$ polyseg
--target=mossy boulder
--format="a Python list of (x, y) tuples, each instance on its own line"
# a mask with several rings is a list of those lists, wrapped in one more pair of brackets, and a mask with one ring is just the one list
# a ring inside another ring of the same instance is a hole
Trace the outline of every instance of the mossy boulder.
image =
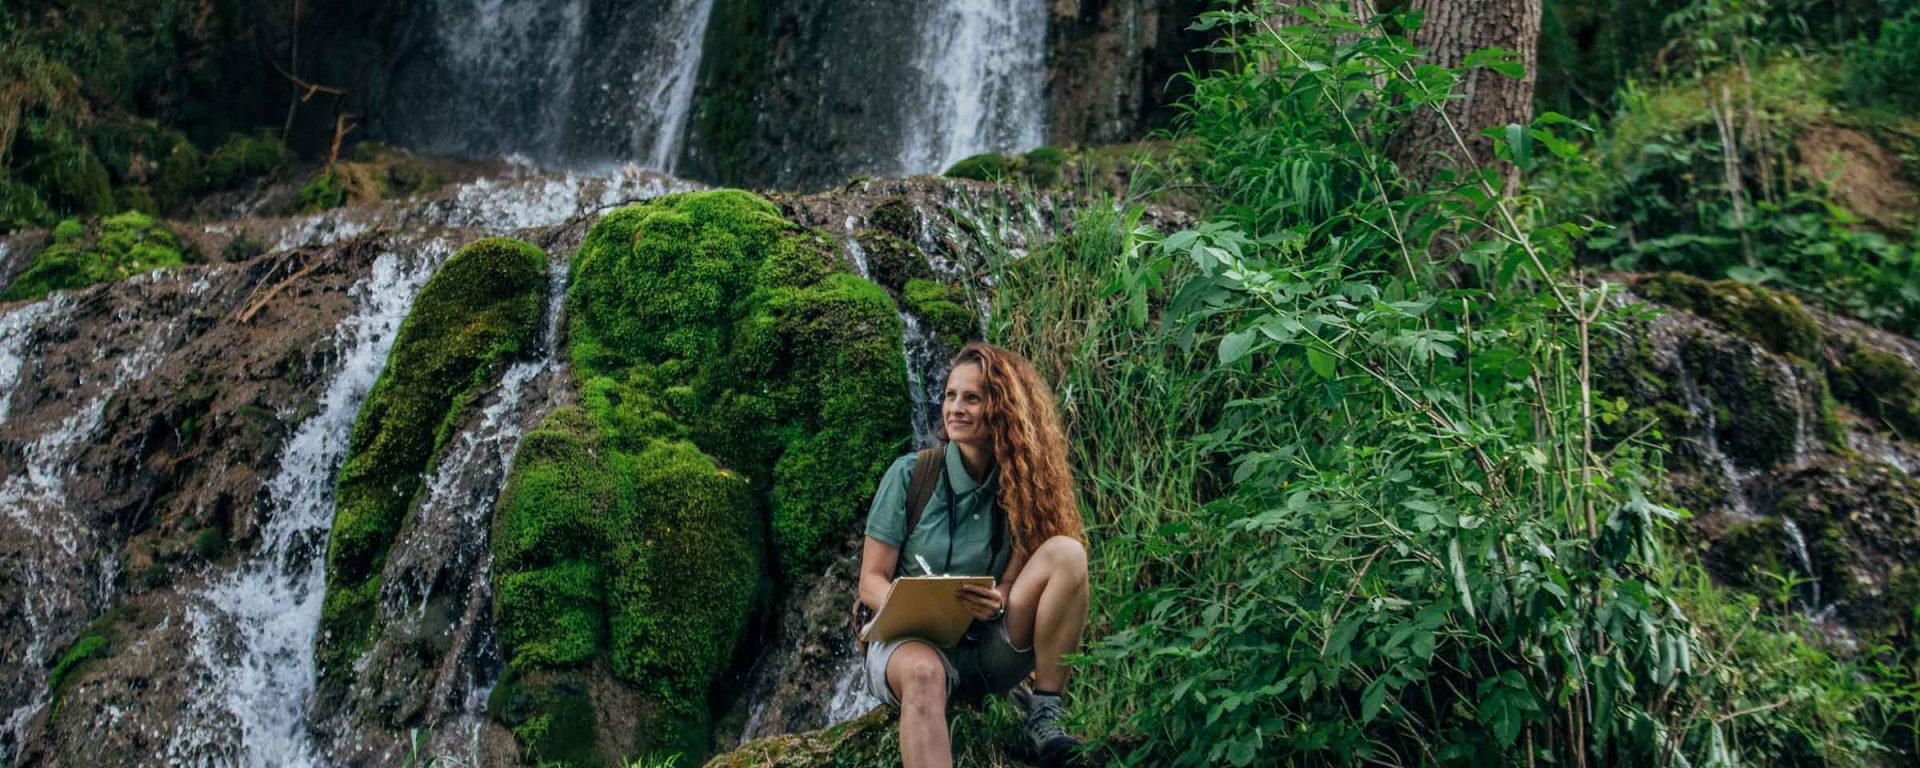
[(1855, 339), (1840, 355), (1830, 374), (1835, 396), (1881, 422), (1908, 441), (1920, 441), (1920, 370), (1899, 355)]
[(977, 316), (968, 307), (965, 292), (961, 287), (923, 279), (914, 279), (906, 282), (902, 291), (904, 302), (909, 309), (929, 324), (937, 333), (950, 340), (959, 341), (978, 337)]
[(1058, 147), (1044, 146), (1022, 154), (998, 153), (984, 153), (962, 159), (944, 171), (942, 176), (994, 183), (1022, 183), (1041, 189), (1057, 188), (1079, 158), (1077, 154)]
[(182, 265), (188, 262), (188, 255), (172, 230), (146, 213), (133, 211), (105, 218), (92, 233), (76, 220), (67, 220), (57, 225), (49, 242), (0, 295), (0, 300), (38, 299), (55, 290), (71, 290), (102, 282), (119, 280), (157, 268)]
[[(900, 765), (897, 709), (882, 706), (846, 722), (815, 731), (770, 737), (752, 741), (708, 761), (704, 768), (744, 768), (773, 765), (789, 768), (889, 768)], [(1005, 699), (995, 699), (958, 706), (948, 717), (955, 765), (985, 768), (1007, 768), (1032, 765), (1020, 728), (1021, 713)], [(1084, 757), (1080, 764), (1090, 764)]]
[(892, 302), (878, 286), (846, 271), (827, 240), (786, 223), (771, 204), (745, 192), (723, 191), (665, 197), (610, 213), (597, 224), (582, 246), (571, 291), (573, 357), (596, 420), (619, 444), (684, 432), (722, 464), (750, 478), (766, 497), (777, 561), (786, 573), (823, 565), (824, 544), (854, 519), (895, 448), (905, 436), (904, 366), (899, 353), (900, 326)]
[(1771, 352), (1808, 361), (1818, 360), (1822, 347), (1822, 333), (1819, 325), (1798, 299), (1793, 295), (1731, 280), (1708, 281), (1680, 273), (1662, 273), (1639, 281), (1635, 287), (1651, 300), (1689, 313), (1724, 327), (1729, 333), (1758, 342)]
[[(582, 682), (597, 667), (646, 700), (636, 723), (592, 757), (706, 751), (714, 682), (732, 663), (769, 583), (768, 560), (788, 569), (810, 568), (830, 537), (844, 536), (903, 437), (906, 409), (898, 319), (885, 290), (845, 270), (827, 239), (787, 223), (770, 203), (744, 192), (719, 191), (668, 196), (610, 212), (593, 226), (573, 263), (569, 337), (581, 404), (550, 413), (524, 441), (494, 519), (496, 614), (507, 664), (518, 673)], [(513, 718), (523, 747), (539, 749), (526, 724), (561, 719), (562, 698), (532, 696)]]
[(318, 658), (328, 675), (344, 675), (376, 636), (375, 617), (385, 559), (434, 459), (461, 413), (494, 381), (505, 364), (529, 346), (537, 331), (545, 285), (546, 258), (538, 248), (509, 238), (487, 238), (462, 247), (422, 288), (396, 339), (386, 367), (360, 409), (337, 482), (335, 518), (327, 555), (327, 585)]

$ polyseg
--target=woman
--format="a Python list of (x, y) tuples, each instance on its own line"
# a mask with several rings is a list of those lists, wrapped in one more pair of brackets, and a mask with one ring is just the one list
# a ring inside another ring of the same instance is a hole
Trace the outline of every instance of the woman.
[(993, 588), (967, 587), (960, 597), (978, 620), (959, 648), (937, 648), (925, 641), (904, 638), (868, 646), (867, 683), (874, 696), (901, 709), (900, 739), (904, 768), (946, 768), (953, 765), (945, 709), (954, 693), (993, 693), (1011, 690), (1032, 672), (1033, 680), (1024, 732), (1045, 765), (1059, 765), (1078, 742), (1061, 729), (1061, 696), (1068, 677), (1061, 657), (1076, 650), (1087, 621), (1087, 553), (1066, 455), (1066, 442), (1051, 392), (1028, 361), (1007, 349), (972, 342), (954, 358), (943, 397), (942, 422), (947, 439), (938, 490), (928, 495), (913, 530), (907, 530), (907, 490), (919, 459), (911, 453), (896, 460), (884, 475), (868, 518), (858, 597), (870, 610), (878, 607), (895, 577), (933, 573), (995, 577)]

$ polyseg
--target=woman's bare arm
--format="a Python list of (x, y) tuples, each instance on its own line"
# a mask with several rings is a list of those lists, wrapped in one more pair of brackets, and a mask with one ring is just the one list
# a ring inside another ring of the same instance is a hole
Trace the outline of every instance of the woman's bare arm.
[(891, 585), (900, 552), (899, 548), (869, 536), (865, 538), (859, 575), (858, 594), (860, 601), (870, 609), (877, 611)]
[(995, 588), (1001, 594), (1001, 602), (1003, 606), (1010, 603), (1011, 591), (1025, 565), (1026, 557), (1018, 553), (1017, 549)]

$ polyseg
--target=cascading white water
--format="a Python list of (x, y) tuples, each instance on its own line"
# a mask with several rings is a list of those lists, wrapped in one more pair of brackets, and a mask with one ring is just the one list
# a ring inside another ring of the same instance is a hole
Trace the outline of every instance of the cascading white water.
[(551, 160), (562, 153), (566, 123), (573, 106), (576, 66), (588, 3), (584, 0), (439, 0), (434, 11), (436, 40), (445, 57), (440, 70), (425, 76), (439, 80), (445, 90), (414, 90), (402, 97), (410, 101), (421, 99), (420, 93), (444, 94), (444, 99), (428, 96), (415, 119), (429, 124), (409, 126), (419, 137), (418, 148), (429, 151), (460, 153), (522, 152)]
[(66, 293), (61, 293), (41, 301), (15, 308), (0, 317), (0, 422), (6, 422), (12, 398), (28, 353), (27, 346), (34, 332), (45, 325), (47, 319), (64, 311), (70, 304)]
[(930, 3), (920, 27), (915, 66), (920, 89), (906, 125), (900, 171), (905, 175), (938, 172), (971, 155), (989, 151), (1025, 151), (1041, 145), (1046, 137), (1044, 84), (1046, 49), (1047, 0), (939, 0)]
[(433, 43), (418, 60), (405, 60), (395, 75), (393, 120), (401, 140), (423, 151), (461, 154), (524, 154), (546, 163), (636, 162), (656, 170), (671, 171), (682, 145), (713, 0), (662, 0), (644, 3), (590, 3), (585, 0), (441, 0), (432, 12)]
[[(101, 427), (107, 404), (127, 385), (146, 377), (160, 361), (179, 324), (172, 321), (157, 324), (135, 349), (119, 358), (107, 381), (79, 409), (21, 448), (22, 465), (0, 483), (0, 511), (7, 519), (0, 529), (33, 542), (9, 568), (17, 569), (26, 587), (21, 596), (21, 612), (28, 629), (21, 673), (34, 697), (15, 709), (0, 724), (0, 738), (16, 744), (25, 725), (47, 702), (45, 671), (50, 658), (49, 633), (57, 616), (85, 612), (87, 601), (101, 602), (98, 573), (85, 582), (95, 595), (81, 594), (69, 581), (47, 576), (63, 569), (81, 568), (82, 547), (90, 539), (84, 515), (68, 503), (66, 482), (74, 474), (76, 461)], [(24, 362), (26, 337), (35, 329), (59, 320), (72, 305), (64, 293), (13, 311), (0, 321), (0, 376), (4, 376), (9, 400)], [(135, 279), (149, 284), (160, 275), (147, 275)], [(0, 765), (9, 756), (0, 751)]]
[(656, 50), (665, 49), (666, 55), (656, 55), (648, 60), (647, 70), (661, 64), (657, 72), (644, 71), (633, 76), (636, 83), (652, 82), (641, 91), (642, 99), (630, 116), (637, 145), (651, 147), (647, 166), (665, 172), (673, 172), (683, 142), (706, 31), (713, 8), (713, 0), (675, 0), (667, 18), (659, 28)]
[(169, 751), (173, 755), (202, 755), (237, 737), (240, 764), (251, 766), (313, 766), (320, 761), (303, 722), (316, 681), (313, 653), (324, 590), (324, 557), (333, 514), (333, 482), (360, 405), (385, 365), (389, 351), (419, 289), (450, 251), (445, 241), (432, 240), (415, 253), (385, 252), (375, 260), (370, 275), (352, 288), (358, 309), (335, 329), (341, 364), (320, 399), (318, 413), (300, 425), (282, 451), (278, 472), (267, 485), (272, 508), (261, 530), (261, 549), (249, 563), (209, 584), (203, 596), (207, 605), (193, 613), (196, 654), (208, 670), (210, 688), (202, 698), (207, 711), (188, 713), (192, 723), (182, 727)]
[[(503, 374), (492, 402), (483, 409), (479, 423), (461, 436), (428, 483), (426, 496), (417, 515), (449, 519), (455, 541), (474, 556), (467, 614), (462, 620), (464, 626), (456, 631), (456, 644), (446, 658), (459, 669), (442, 669), (432, 701), (459, 702), (457, 711), (445, 720), (440, 729), (461, 739), (445, 746), (466, 749), (470, 765), (480, 765), (479, 740), (484, 722), (484, 704), (497, 678), (498, 663), (499, 655), (490, 623), (491, 595), (490, 518), (527, 428), (536, 423), (552, 403), (540, 395), (554, 393), (553, 381), (562, 371), (559, 342), (569, 265), (563, 260), (550, 261), (546, 309), (539, 336), (543, 351), (538, 357), (514, 364)], [(418, 596), (423, 605), (427, 594)]]

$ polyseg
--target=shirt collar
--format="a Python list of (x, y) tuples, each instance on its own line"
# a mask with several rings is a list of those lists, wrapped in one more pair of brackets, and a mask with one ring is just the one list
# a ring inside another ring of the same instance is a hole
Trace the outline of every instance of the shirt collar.
[(981, 482), (975, 482), (966, 469), (959, 449), (956, 443), (948, 442), (945, 451), (946, 472), (953, 491), (957, 494), (968, 494), (981, 487), (992, 486), (997, 476), (997, 465), (991, 468), (985, 480)]

